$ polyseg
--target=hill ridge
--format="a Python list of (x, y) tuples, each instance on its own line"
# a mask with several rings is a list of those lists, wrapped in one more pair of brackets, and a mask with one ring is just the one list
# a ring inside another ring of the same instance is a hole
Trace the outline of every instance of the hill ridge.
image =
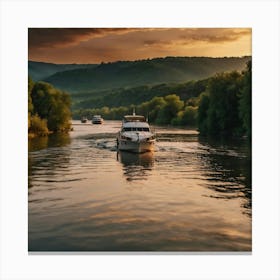
[(72, 69), (67, 68), (63, 71), (56, 72), (44, 78), (44, 81), (51, 83), (56, 87), (71, 93), (90, 91), (94, 91), (107, 90), (119, 88), (127, 88), (145, 85), (154, 85), (162, 83), (177, 83), (208, 78), (216, 73), (236, 70), (240, 71), (244, 69), (247, 61), (251, 59), (251, 56), (235, 57), (204, 57), (168, 56), (149, 59), (144, 59), (133, 61), (121, 61), (101, 63), (96, 65), (89, 64), (85, 68), (78, 64)]

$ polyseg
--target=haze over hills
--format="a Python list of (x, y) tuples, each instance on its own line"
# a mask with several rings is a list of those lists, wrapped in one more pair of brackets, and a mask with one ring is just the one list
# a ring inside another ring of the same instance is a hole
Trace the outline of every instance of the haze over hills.
[(28, 72), (29, 76), (31, 76), (34, 81), (37, 81), (42, 80), (58, 72), (75, 69), (96, 67), (98, 65), (94, 64), (59, 64), (40, 62), (32, 61), (28, 61)]
[(90, 93), (81, 93), (72, 95), (73, 104), (72, 108), (73, 110), (80, 109), (101, 108), (105, 106), (110, 108), (123, 106), (138, 105), (144, 102), (149, 101), (155, 97), (162, 97), (166, 96), (170, 94), (175, 94), (179, 96), (182, 100), (187, 100), (191, 98), (196, 97), (201, 93), (205, 91), (209, 79), (203, 79), (205, 80), (191, 81), (186, 83), (166, 84), (161, 84), (153, 86), (147, 86), (147, 85), (135, 87), (127, 89), (120, 89)]
[(72, 64), (68, 65), (44, 64), (32, 62), (30, 64), (29, 74), (35, 81), (38, 76), (43, 77), (48, 73), (56, 71), (56, 73), (42, 79), (52, 84), (56, 87), (68, 91), (69, 93), (90, 92), (120, 88), (128, 88), (146, 85), (154, 85), (164, 83), (178, 83), (207, 78), (218, 72), (230, 71), (235, 70), (240, 71), (244, 69), (247, 61), (252, 58), (248, 56), (245, 57), (226, 57), (222, 58), (200, 57), (170, 57), (133, 61), (122, 61), (107, 63), (102, 63), (98, 65), (86, 65)]

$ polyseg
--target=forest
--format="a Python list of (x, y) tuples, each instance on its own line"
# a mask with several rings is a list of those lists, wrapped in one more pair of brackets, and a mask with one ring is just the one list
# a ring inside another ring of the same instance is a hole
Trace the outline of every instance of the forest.
[(125, 61), (105, 62), (98, 64), (56, 64), (28, 61), (28, 71), (31, 78), (35, 81), (42, 80), (51, 84), (58, 89), (67, 91), (70, 95), (74, 94), (78, 96), (79, 93), (91, 93), (91, 98), (95, 97), (95, 93), (121, 88), (126, 89), (141, 86), (151, 86), (160, 84), (181, 83), (185, 83), (192, 80), (199, 80), (208, 78), (212, 76), (216, 73), (236, 70), (241, 71), (246, 63), (251, 57), (246, 56), (242, 57), (220, 57), (216, 58), (210, 57), (164, 57), (130, 61)]
[(70, 112), (71, 101), (70, 96), (66, 93), (55, 88), (52, 85), (45, 82), (33, 82), (29, 76), (28, 81), (28, 133), (29, 137), (36, 136), (44, 136), (54, 132), (68, 132), (71, 128), (71, 110)]
[(29, 76), (28, 83), (28, 129), (29, 135), (47, 135), (53, 132), (65, 132), (71, 129), (70, 118), (78, 119), (84, 116), (90, 119), (96, 114), (100, 114), (104, 119), (121, 120), (124, 115), (132, 113), (134, 108), (138, 114), (146, 116), (151, 123), (162, 125), (170, 125), (197, 128), (201, 135), (240, 136), (246, 136), (251, 137), (251, 109), (252, 105), (251, 70), (251, 61), (248, 61), (243, 71), (228, 71), (218, 73), (209, 78), (181, 83), (175, 83), (151, 85), (144, 85), (131, 88), (121, 88), (95, 93), (94, 97), (90, 98), (91, 94), (85, 92), (84, 95), (79, 93), (79, 101), (71, 106), (71, 99), (69, 94), (46, 82), (40, 81), (34, 82)]
[(158, 84), (153, 86), (145, 85), (140, 86), (126, 89), (123, 88), (104, 91), (92, 93), (86, 93), (72, 94), (71, 96), (74, 101), (72, 106), (72, 110), (83, 109), (95, 108), (108, 107), (112, 108), (113, 107), (128, 106), (131, 104), (135, 105), (139, 105), (144, 102), (148, 101), (155, 97), (163, 97), (174, 93), (184, 100), (199, 96), (199, 94), (205, 91), (208, 79), (203, 80), (189, 81), (184, 83)]
[(217, 74), (210, 78), (199, 83), (200, 87), (196, 86), (198, 82), (192, 82), (192, 90), (186, 91), (186, 86), (190, 86), (190, 82), (181, 87), (178, 95), (175, 88), (171, 88), (175, 92), (165, 91), (165, 96), (155, 96), (151, 99), (140, 104), (131, 104), (127, 106), (112, 107), (104, 106), (100, 108), (82, 109), (73, 111), (73, 117), (78, 118), (85, 116), (90, 119), (95, 114), (100, 114), (106, 119), (115, 119), (120, 120), (126, 114), (131, 114), (134, 108), (138, 114), (146, 115), (150, 122), (160, 125), (173, 125), (197, 127), (201, 135), (240, 136), (246, 135), (251, 138), (251, 61), (249, 61), (244, 71), (240, 72), (234, 71), (221, 73)]

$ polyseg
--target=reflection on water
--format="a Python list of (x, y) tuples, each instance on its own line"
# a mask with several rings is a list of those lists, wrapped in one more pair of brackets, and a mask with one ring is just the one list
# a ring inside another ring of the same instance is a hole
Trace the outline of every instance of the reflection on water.
[(139, 180), (145, 180), (149, 174), (154, 164), (154, 153), (152, 152), (148, 152), (139, 154), (122, 151), (118, 151), (120, 152), (117, 152), (117, 160), (121, 162), (123, 165), (123, 171), (128, 181)]
[(220, 141), (199, 137), (195, 131), (169, 128), (157, 128), (157, 138), (156, 151), (152, 153), (136, 154), (116, 151), (115, 135), (121, 123), (107, 121), (102, 126), (84, 125), (76, 125), (69, 135), (52, 135), (48, 137), (32, 139), (29, 143), (29, 197), (29, 214), (28, 225), (29, 251), (214, 251), (251, 251), (251, 149), (246, 140), (232, 141)]
[[(32, 157), (30, 155), (28, 158), (28, 188), (32, 188), (32, 181), (37, 178), (39, 179), (42, 174), (49, 177), (46, 181), (50, 181), (55, 172), (56, 169), (62, 169), (68, 165), (69, 161), (70, 151), (67, 147), (71, 142), (70, 135), (63, 133), (65, 134), (59, 134), (51, 135), (48, 137), (40, 137), (29, 139), (28, 146), (29, 152), (33, 152)], [(51, 146), (51, 150), (47, 151), (43, 150)]]
[(28, 150), (31, 151), (41, 150), (46, 148), (49, 147), (62, 147), (70, 144), (71, 143), (71, 139), (68, 133), (60, 133), (58, 134), (52, 134), (49, 136), (37, 137), (29, 139), (28, 144)]
[(244, 141), (239, 139), (220, 139), (219, 141), (212, 139), (200, 137), (199, 142), (203, 146), (204, 153), (200, 153), (200, 157), (207, 167), (205, 174), (207, 178), (208, 183), (205, 184), (208, 188), (214, 190), (216, 194), (210, 195), (217, 199), (232, 199), (245, 197), (246, 199), (242, 205), (245, 208), (243, 212), (251, 216), (251, 208), (252, 204), (251, 197), (251, 146), (248, 140)]

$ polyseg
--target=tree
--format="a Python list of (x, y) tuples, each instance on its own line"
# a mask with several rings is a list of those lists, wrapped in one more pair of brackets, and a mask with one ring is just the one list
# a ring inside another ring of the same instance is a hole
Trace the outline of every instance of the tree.
[(31, 92), (34, 85), (34, 83), (30, 77), (28, 77), (28, 128), (30, 127), (31, 121), (31, 115), (33, 112), (33, 105), (31, 96)]
[(197, 122), (197, 107), (190, 106), (186, 106), (183, 110), (177, 113), (177, 117), (173, 119), (172, 120), (171, 124), (174, 125), (195, 126)]
[(188, 125), (192, 126), (196, 125), (197, 119), (197, 107), (191, 106), (186, 106), (184, 110), (182, 115), (182, 119), (181, 123), (184, 125)]
[(246, 135), (250, 138), (252, 133), (251, 128), (251, 123), (252, 123), (251, 119), (252, 111), (251, 113), (252, 101), (252, 72), (251, 67), (252, 69), (252, 64), (250, 60), (247, 64), (246, 70), (243, 73), (242, 87), (240, 91), (239, 110), (239, 115), (241, 119), (242, 123), (242, 126), (244, 130)]
[(166, 124), (171, 123), (171, 120), (176, 117), (178, 112), (183, 108), (184, 104), (184, 102), (180, 100), (179, 96), (175, 95), (177, 94), (173, 94), (164, 97), (164, 101), (166, 102), (160, 109), (158, 113), (158, 115), (156, 121), (159, 124)]
[(69, 95), (55, 88), (50, 84), (43, 82), (38, 82), (34, 84), (31, 92), (31, 96), (34, 108), (34, 114), (36, 114), (42, 119), (46, 119), (48, 128), (51, 131), (66, 131), (70, 129), (70, 122), (71, 114), (70, 109), (71, 101)]
[(198, 128), (201, 134), (207, 134), (208, 130), (208, 113), (210, 100), (209, 97), (209, 93), (202, 93), (200, 96), (199, 106), (198, 109), (198, 113), (197, 118)]
[[(207, 113), (203, 110), (199, 109), (199, 124), (202, 129), (203, 133), (207, 131), (207, 133), (211, 134), (236, 135), (240, 133), (240, 121), (238, 107), (239, 97), (238, 95), (240, 91), (242, 78), (241, 74), (235, 71), (231, 72), (218, 74), (209, 80), (208, 89), (207, 87), (209, 101)], [(202, 110), (207, 120), (205, 124), (204, 122), (206, 120), (201, 121), (202, 114), (201, 116)], [(204, 99), (204, 107), (206, 104), (206, 99)]]
[(50, 109), (48, 119), (47, 117), (48, 128), (52, 131), (67, 131), (69, 130), (71, 125), (70, 126), (71, 113), (69, 108), (70, 106), (70, 99), (68, 95), (62, 92), (63, 93), (58, 93), (53, 96), (52, 105)]
[(49, 131), (47, 125), (47, 121), (44, 119), (42, 119), (36, 114), (30, 117), (30, 124), (28, 132), (32, 134), (38, 135), (40, 136), (44, 136), (49, 134)]
[(164, 98), (162, 97), (155, 97), (150, 101), (148, 102), (148, 106), (146, 114), (147, 114), (149, 119), (151, 122), (155, 122), (157, 120), (159, 112), (166, 104), (166, 102)]

